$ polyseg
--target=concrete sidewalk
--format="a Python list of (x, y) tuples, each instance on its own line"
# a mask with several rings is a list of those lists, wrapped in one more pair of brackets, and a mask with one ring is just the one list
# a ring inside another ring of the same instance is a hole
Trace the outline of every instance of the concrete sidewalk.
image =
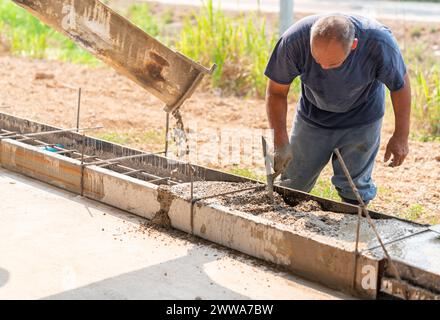
[(262, 262), (195, 238), (176, 230), (160, 230), (144, 224), (146, 220), (99, 203), (10, 172), (0, 168), (0, 299), (222, 299), (340, 299), (349, 297), (318, 285), (281, 272)]

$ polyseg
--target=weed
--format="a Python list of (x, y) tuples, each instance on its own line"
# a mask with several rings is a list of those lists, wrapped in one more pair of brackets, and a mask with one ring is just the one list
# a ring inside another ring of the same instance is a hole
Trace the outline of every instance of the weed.
[(315, 186), (310, 193), (313, 195), (333, 200), (337, 201), (341, 200), (335, 188), (328, 179), (326, 179), (318, 178), (318, 180)]
[(418, 204), (414, 204), (410, 206), (406, 215), (406, 219), (414, 221), (420, 218), (424, 212), (425, 210), (425, 209), (422, 205)]

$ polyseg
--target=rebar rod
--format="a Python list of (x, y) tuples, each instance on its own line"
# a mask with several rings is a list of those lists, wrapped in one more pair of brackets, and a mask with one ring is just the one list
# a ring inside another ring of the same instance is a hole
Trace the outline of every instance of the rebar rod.
[(159, 182), (164, 180), (168, 180), (171, 178), (169, 177), (163, 177), (165, 178), (161, 178), (148, 181), (146, 182), (152, 183)]
[(257, 186), (240, 189), (223, 193), (221, 193), (209, 196), (196, 198), (192, 199), (192, 202), (196, 202), (202, 200), (206, 200), (206, 199), (218, 197), (236, 193), (262, 188), (265, 188), (265, 185), (257, 185)]
[[(62, 129), (47, 131), (38, 132), (30, 133), (18, 133), (14, 136), (7, 137), (7, 139), (17, 138), (21, 137), (25, 138), (38, 136), (45, 135), (61, 133), (69, 132), (73, 132), (77, 130), (77, 128), (71, 128), (69, 129)], [(83, 128), (79, 128), (79, 131), (87, 131), (101, 129), (104, 127), (102, 126), (96, 126), (98, 127)], [(0, 137), (0, 139), (5, 139), (5, 137)]]
[[(49, 146), (55, 149), (59, 152), (67, 152), (72, 153), (72, 159), (80, 160), (82, 166), (87, 165), (92, 163), (85, 163), (85, 160), (90, 159), (98, 159), (99, 162), (105, 163), (109, 161), (115, 159), (104, 160), (106, 159), (101, 159), (97, 156), (84, 155), (83, 151), (83, 147), (81, 153), (76, 150), (68, 150), (42, 141), (35, 138), (32, 138), (28, 140), (34, 141), (34, 142), (40, 144), (35, 147)], [(144, 172), (142, 172), (146, 170), (142, 169), (138, 172), (142, 175), (152, 179), (165, 179), (162, 177), (158, 176)], [(138, 171), (126, 166), (117, 163), (113, 164), (118, 168), (125, 170), (132, 171)], [(13, 134), (19, 136), (22, 134), (4, 129), (0, 129), (1, 131), (6, 132), (1, 135), (9, 134)], [(169, 179), (169, 183), (177, 185), (181, 183)], [(85, 136), (83, 133), (82, 138), (82, 146), (86, 145), (85, 144)], [(164, 153), (163, 150), (162, 152), (152, 153), (150, 154), (160, 154)], [(73, 158), (74, 156), (79, 158)], [(150, 181), (149, 179), (145, 181)]]
[(82, 165), (88, 166), (93, 165), (97, 165), (115, 161), (118, 162), (123, 160), (127, 160), (131, 159), (144, 157), (147, 156), (155, 155), (157, 153), (144, 153), (140, 154), (132, 155), (128, 156), (124, 156), (111, 159), (101, 160), (94, 162), (89, 163), (85, 163)]
[(77, 110), (77, 116), (76, 123), (77, 125), (76, 124), (77, 131), (76, 129), (77, 133), (79, 131), (80, 115), (81, 99), (81, 86), (78, 91), (78, 95)]
[(362, 210), (359, 206), (358, 208), (358, 215), (356, 231), (356, 238), (355, 249), (354, 264), (353, 281), (352, 286), (354, 290), (356, 285), (357, 272), (358, 258), (359, 254), (358, 247), (360, 235), (360, 227), (362, 215)]
[(144, 169), (138, 169), (136, 170), (132, 170), (127, 172), (121, 173), (124, 175), (130, 175), (135, 173), (139, 173), (144, 171)]
[(386, 248), (376, 228), (374, 223), (373, 223), (365, 204), (356, 187), (347, 168), (338, 148), (337, 147), (334, 151), (340, 163), (344, 173), (349, 183), (352, 190), (356, 197), (364, 214), (367, 218), (367, 220), (376, 236), (384, 253), (385, 254), (396, 277), (401, 282), (401, 277)]

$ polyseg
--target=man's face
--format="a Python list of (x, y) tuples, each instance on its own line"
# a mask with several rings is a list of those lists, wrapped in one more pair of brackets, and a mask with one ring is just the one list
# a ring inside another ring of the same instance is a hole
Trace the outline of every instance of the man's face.
[(323, 69), (329, 69), (336, 68), (342, 65), (345, 60), (348, 56), (350, 52), (356, 48), (357, 42), (356, 38), (354, 42), (348, 53), (346, 50), (340, 43), (334, 40), (316, 39), (311, 40), (311, 52), (314, 59)]

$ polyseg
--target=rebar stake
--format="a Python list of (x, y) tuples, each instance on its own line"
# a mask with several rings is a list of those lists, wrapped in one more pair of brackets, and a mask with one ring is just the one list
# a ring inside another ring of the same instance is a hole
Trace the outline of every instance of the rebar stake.
[[(351, 188), (357, 199), (360, 205), (359, 207), (366, 217), (368, 222), (373, 230), (381, 246), (383, 251), (386, 256), (388, 262), (389, 262), (394, 274), (399, 281), (402, 281), (398, 271), (387, 250), (371, 218), (365, 204), (356, 187), (347, 168), (338, 148), (335, 148), (334, 151), (340, 163), (344, 173), (349, 183)], [(357, 234), (357, 241), (359, 239)], [(359, 228), (359, 223), (358, 224), (358, 230)]]
[(77, 132), (79, 131), (80, 115), (81, 98), (81, 86), (78, 91), (78, 95), (77, 108), (77, 119), (76, 124)]
[(81, 196), (83, 196), (84, 186), (84, 167), (85, 169), (84, 162), (85, 144), (85, 134), (84, 132), (82, 136), (81, 151), (81, 177), (80, 186)]
[(169, 112), (166, 112), (166, 124), (165, 141), (165, 149), (164, 153), (165, 157), (168, 157), (168, 144), (169, 128)]
[(359, 252), (358, 250), (358, 246), (360, 235), (360, 227), (362, 215), (362, 208), (360, 207), (358, 207), (358, 218), (357, 223), (356, 238), (355, 251), (354, 264), (353, 281), (352, 286), (354, 290), (356, 288), (357, 268)]
[(190, 174), (190, 192), (191, 202), (190, 200), (191, 205), (190, 209), (191, 211), (190, 218), (191, 230), (191, 234), (194, 234), (194, 203), (195, 205), (194, 196), (194, 177), (195, 169), (188, 161), (187, 166), (189, 168)]

